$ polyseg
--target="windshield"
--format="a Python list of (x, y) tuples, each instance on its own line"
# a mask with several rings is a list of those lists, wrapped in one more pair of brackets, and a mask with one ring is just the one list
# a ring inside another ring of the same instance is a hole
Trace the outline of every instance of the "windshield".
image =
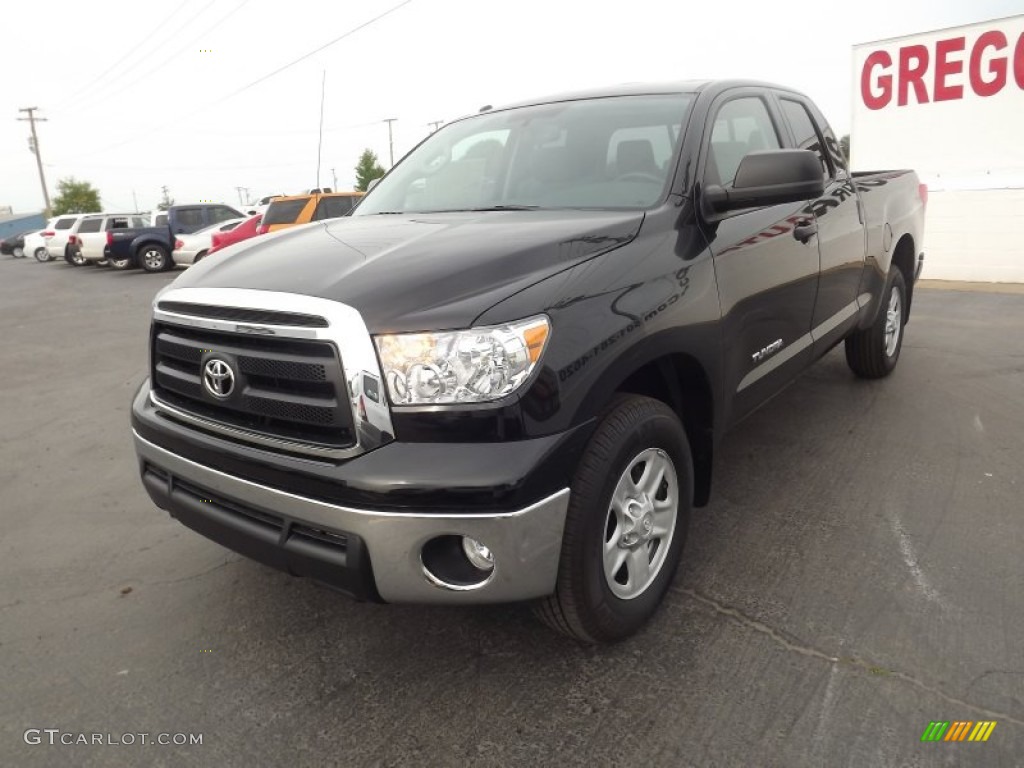
[(683, 121), (693, 97), (687, 94), (598, 98), (540, 105), (481, 114), (440, 129), (407, 156), (379, 183), (351, 215), (360, 216), (387, 213), (413, 213), (500, 208), (648, 208), (663, 198), (669, 181)]

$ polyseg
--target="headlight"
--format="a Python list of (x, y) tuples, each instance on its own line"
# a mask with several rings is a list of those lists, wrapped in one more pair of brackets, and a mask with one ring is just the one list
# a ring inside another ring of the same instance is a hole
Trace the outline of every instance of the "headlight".
[(395, 405), (451, 404), (493, 401), (514, 392), (530, 375), (541, 356), (549, 335), (550, 325), (546, 317), (540, 316), (506, 325), (449, 332), (384, 335), (375, 338), (383, 369), (391, 402)]

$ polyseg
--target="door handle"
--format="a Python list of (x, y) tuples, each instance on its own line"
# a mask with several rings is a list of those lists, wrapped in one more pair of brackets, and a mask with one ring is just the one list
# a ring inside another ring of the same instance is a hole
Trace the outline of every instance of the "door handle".
[(798, 221), (794, 228), (793, 233), (794, 237), (802, 243), (806, 244), (811, 238), (817, 234), (819, 228), (815, 220), (804, 220)]

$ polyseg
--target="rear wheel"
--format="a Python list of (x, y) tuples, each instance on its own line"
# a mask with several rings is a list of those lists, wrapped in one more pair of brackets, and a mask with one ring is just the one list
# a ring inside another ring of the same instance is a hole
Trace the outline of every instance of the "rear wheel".
[(901, 351), (906, 313), (906, 285), (901, 271), (894, 266), (886, 284), (883, 294), (883, 304), (874, 323), (867, 329), (855, 332), (845, 340), (846, 359), (851, 370), (859, 377), (873, 379), (886, 377), (895, 369)]
[(588, 445), (572, 481), (555, 594), (539, 602), (534, 608), (539, 618), (554, 629), (586, 643), (617, 641), (635, 633), (656, 612), (675, 574), (686, 537), (693, 490), (692, 460), (684, 429), (675, 413), (661, 401), (634, 395), (622, 395), (613, 402)]
[(17, 247), (17, 246), (13, 248), (13, 257), (17, 259), (20, 258), (24, 258), (25, 255), (23, 247)]
[(120, 271), (129, 269), (132, 265), (132, 260), (129, 258), (124, 258), (122, 259), (109, 259), (109, 264), (112, 269)]
[(70, 253), (70, 263), (76, 266), (82, 266), (87, 265), (88, 261), (79, 249), (73, 249)]
[(160, 272), (165, 271), (171, 267), (173, 263), (166, 248), (157, 244), (144, 245), (139, 253), (139, 261), (144, 270), (148, 272)]
[(45, 247), (38, 247), (34, 252), (34, 257), (39, 263), (44, 263), (50, 260), (49, 253)]

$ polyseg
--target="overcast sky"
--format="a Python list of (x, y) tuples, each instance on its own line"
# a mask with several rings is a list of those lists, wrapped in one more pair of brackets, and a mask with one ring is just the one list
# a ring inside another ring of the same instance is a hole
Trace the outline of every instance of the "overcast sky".
[[(321, 79), (327, 71), (320, 184), (346, 189), (354, 184), (353, 167), (363, 147), (371, 147), (388, 166), (388, 118), (394, 118), (395, 160), (429, 132), (429, 121), (450, 120), (492, 104), (580, 87), (638, 81), (751, 76), (800, 88), (817, 101), (839, 134), (848, 132), (852, 97), (851, 46), (857, 43), (1024, 12), (1024, 0), (862, 0), (847, 4), (781, 0), (716, 2), (531, 0), (358, 0), (296, 3), (279, 0), (191, 0), (156, 3), (120, 0), (54, 4), (7, 0), (0, 12), (4, 28), (0, 90), (0, 203), (22, 212), (42, 209), (42, 194), (19, 108), (37, 106), (48, 121), (38, 127), (48, 186), (55, 196), (58, 180), (72, 175), (96, 185), (107, 210), (128, 210), (153, 208), (166, 184), (178, 202), (213, 200), (238, 204), (237, 186), (249, 187), (254, 197), (315, 186)], [(393, 12), (300, 63), (247, 88), (279, 68), (399, 5)]]

